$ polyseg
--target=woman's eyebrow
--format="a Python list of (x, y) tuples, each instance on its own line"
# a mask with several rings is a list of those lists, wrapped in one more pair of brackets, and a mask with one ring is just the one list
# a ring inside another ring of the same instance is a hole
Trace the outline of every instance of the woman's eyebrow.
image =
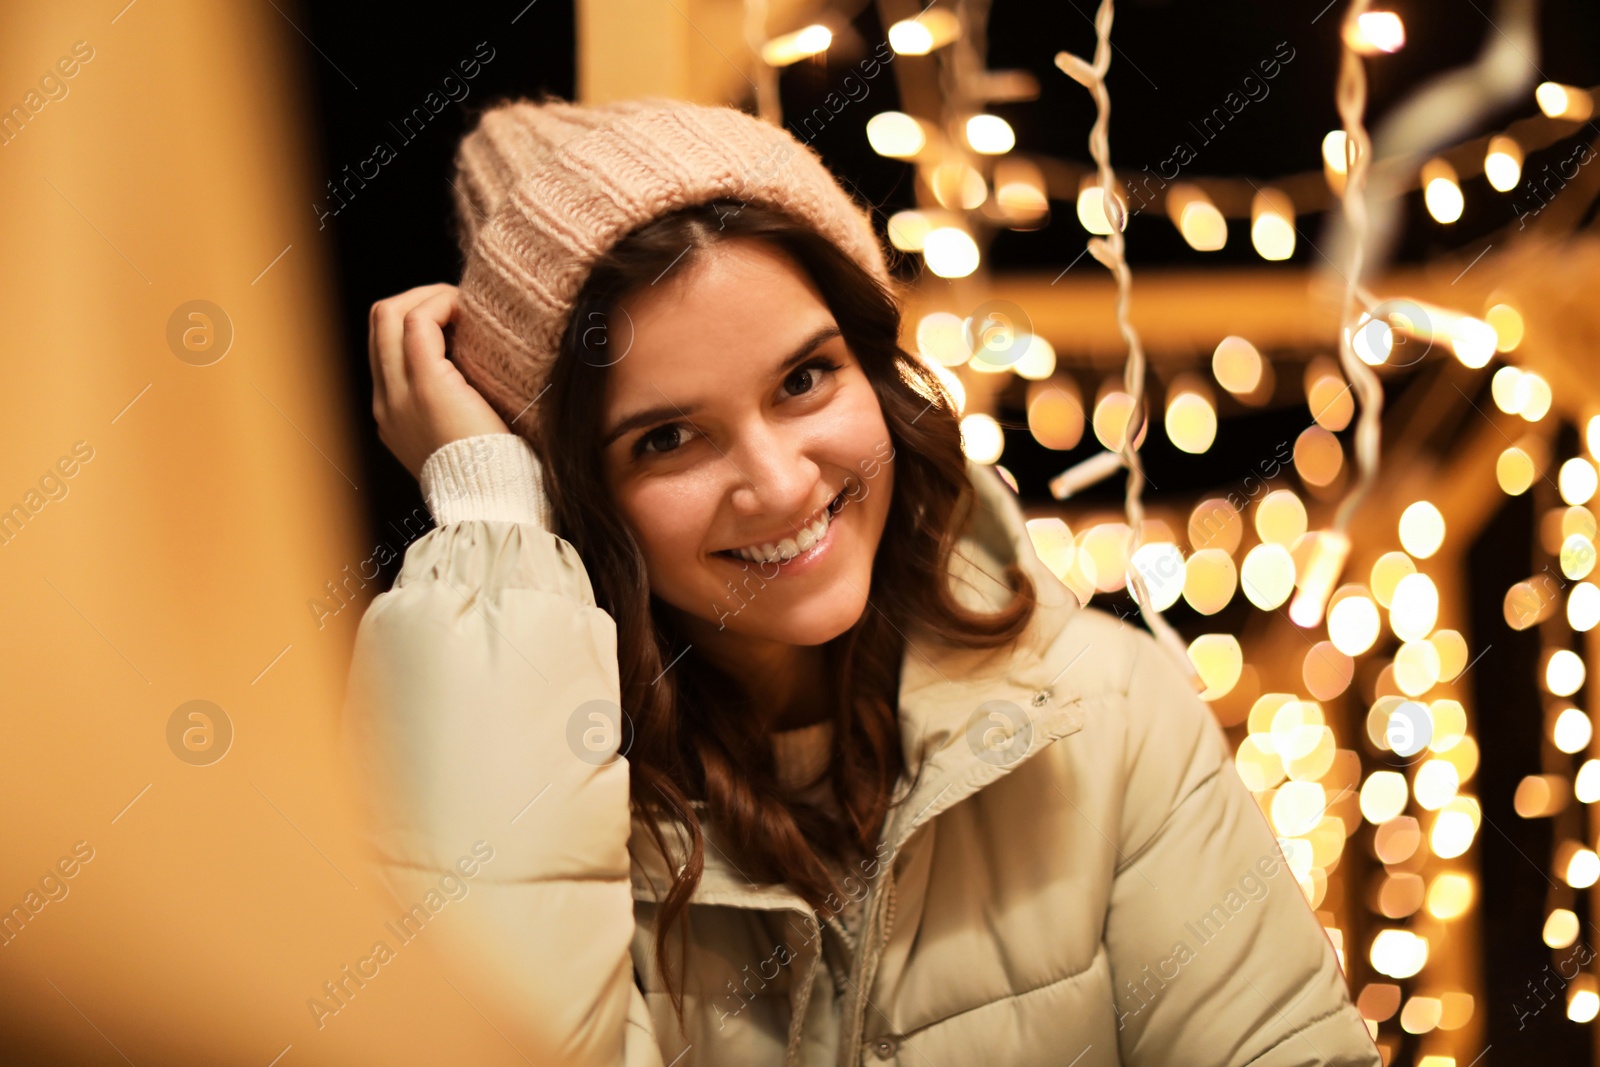
[[(615, 440), (632, 430), (674, 418), (689, 418), (700, 410), (701, 404), (676, 405), (670, 404), (656, 406), (636, 412), (623, 419), (603, 437), (601, 449), (609, 447)], [(782, 377), (824, 343), (843, 335), (836, 322), (830, 322), (814, 331), (778, 364), (773, 373), (773, 377)]]

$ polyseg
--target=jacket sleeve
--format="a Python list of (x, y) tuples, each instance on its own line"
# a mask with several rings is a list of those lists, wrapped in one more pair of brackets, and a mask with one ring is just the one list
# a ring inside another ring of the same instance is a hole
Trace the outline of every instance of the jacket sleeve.
[(1345, 1065), (1379, 1066), (1381, 1056), (1351, 1000), (1336, 953), (1283, 858), (1272, 829), (1235, 770), (1222, 730), (1165, 650), (1142, 631), (1135, 631), (1138, 648), (1128, 689), (1128, 760), (1117, 866), (1105, 937), (1111, 962), (1119, 1041), (1124, 1061), (1137, 1066), (1189, 1062), (1270, 1067)]
[(529, 443), (517, 434), (482, 434), (450, 442), (434, 451), (423, 464), (419, 477), (420, 487), (431, 514), (440, 526), (468, 519), (496, 520), (529, 523), (547, 530), (552, 528), (549, 502), (543, 490), (542, 469)]
[[(619, 756), (620, 716), (615, 624), (595, 603), (588, 575), (572, 546), (535, 522), (473, 517), (465, 505), (410, 546), (394, 587), (375, 598), (359, 624), (346, 694), (341, 742), (360, 795), (373, 870), (398, 903), (397, 937), (426, 922), (426, 939), (448, 957), (452, 984), (480, 1010), (493, 1012), (509, 1040), (531, 1061), (660, 1067), (661, 1058), (642, 996), (635, 985), (629, 951), (634, 929), (627, 846), (630, 823), (627, 762)], [(496, 497), (484, 469), (462, 473), (455, 500)]]

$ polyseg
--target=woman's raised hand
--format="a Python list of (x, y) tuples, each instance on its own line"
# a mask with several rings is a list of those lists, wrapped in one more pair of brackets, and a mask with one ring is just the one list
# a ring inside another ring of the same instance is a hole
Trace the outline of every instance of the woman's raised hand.
[(444, 327), (456, 320), (460, 307), (457, 287), (447, 284), (421, 286), (372, 304), (369, 317), (369, 359), (374, 386), (373, 411), (381, 440), (414, 477), (418, 479), (424, 462), (435, 450), (452, 441), (481, 434), (510, 433), (509, 427), (448, 358)]

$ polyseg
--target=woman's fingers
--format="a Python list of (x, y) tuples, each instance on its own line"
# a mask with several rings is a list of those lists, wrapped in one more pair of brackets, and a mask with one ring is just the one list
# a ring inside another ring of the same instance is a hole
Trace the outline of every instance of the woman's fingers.
[(461, 313), (457, 287), (438, 284), (418, 287), (374, 304), (369, 315), (369, 354), (374, 380), (374, 414), (381, 440), (415, 477), (428, 455), (449, 442), (474, 435), (511, 432), (503, 420), (449, 360), (445, 330)]
[(482, 433), (507, 433), (509, 429), (501, 418), (448, 357), (444, 328), (459, 318), (461, 307), (458, 290), (451, 288), (424, 299), (406, 314), (403, 343), (406, 377), (411, 406), (423, 416), (441, 444), (457, 438)]
[(443, 291), (454, 291), (454, 286), (440, 283), (411, 289), (376, 303), (372, 308), (369, 335), (373, 348), (375, 392), (382, 390), (384, 404), (396, 402), (408, 392), (405, 374), (403, 346), (406, 316), (414, 307)]
[(402, 330), (403, 363), (408, 383), (412, 388), (438, 371), (438, 364), (446, 359), (446, 346), (443, 331), (444, 326), (454, 319), (459, 309), (457, 289), (450, 287), (429, 296), (413, 306), (404, 316)]

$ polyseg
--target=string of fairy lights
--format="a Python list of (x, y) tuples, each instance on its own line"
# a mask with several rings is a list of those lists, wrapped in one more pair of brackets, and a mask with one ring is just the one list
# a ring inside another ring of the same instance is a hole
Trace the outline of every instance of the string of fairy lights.
[[(864, 122), (871, 148), (915, 167), (917, 205), (888, 219), (887, 238), (941, 279), (965, 279), (983, 269), (986, 244), (997, 229), (1035, 230), (1050, 223), (1050, 200), (1070, 200), (1095, 257), (1115, 275), (1126, 364), (1088, 399), (1042, 335), (1015, 335), (1002, 362), (983, 346), (984, 324), (949, 310), (928, 311), (914, 324), (915, 352), (936, 371), (956, 402), (966, 454), (1017, 483), (1001, 462), (1006, 436), (992, 413), (967, 409), (969, 388), (996, 374), (1025, 380), (1027, 429), (1041, 447), (1066, 453), (1091, 433), (1104, 450), (1051, 480), (1050, 493), (1061, 501), (1123, 468), (1131, 474), (1123, 511), (1030, 518), (1027, 525), (1039, 556), (1082, 602), (1128, 590), (1158, 636), (1178, 643), (1224, 727), (1241, 729), (1234, 764), (1276, 832), (1287, 864), (1347, 968), (1346, 947), (1358, 947), (1373, 976), (1356, 990), (1356, 1004), (1388, 1062), (1407, 1040), (1423, 1067), (1473, 1063), (1482, 1045), (1474, 965), (1457, 946), (1478, 894), (1472, 850), (1484, 816), (1472, 789), (1480, 754), (1463, 674), (1475, 660), (1458, 616), (1462, 544), (1447, 544), (1446, 515), (1428, 499), (1407, 499), (1388, 531), (1351, 523), (1372, 492), (1379, 459), (1380, 378), (1399, 345), (1412, 343), (1487, 374), (1496, 408), (1528, 429), (1499, 454), (1495, 475), (1504, 494), (1549, 493), (1551, 383), (1516, 360), (1526, 324), (1511, 300), (1494, 296), (1472, 311), (1400, 297), (1381, 300), (1365, 286), (1368, 176), (1398, 190), (1397, 167), (1406, 167), (1430, 217), (1447, 227), (1465, 212), (1464, 180), (1480, 176), (1499, 195), (1519, 189), (1527, 155), (1576, 132), (1595, 114), (1595, 91), (1544, 81), (1532, 94), (1539, 114), (1418, 159), (1375, 159), (1365, 126), (1365, 65), (1406, 46), (1400, 15), (1351, 0), (1340, 27), (1343, 56), (1335, 95), (1342, 126), (1323, 137), (1321, 169), (1268, 182), (1199, 178), (1163, 183), (1155, 204), (1196, 253), (1225, 248), (1230, 218), (1249, 218), (1251, 246), (1266, 262), (1294, 256), (1299, 213), (1339, 208), (1351, 235), (1336, 358), (1314, 356), (1301, 371), (1308, 426), (1238, 488), (1185, 507), (1143, 504), (1138, 451), (1149, 431), (1143, 349), (1125, 314), (1132, 282), (1121, 243), (1141, 175), (1112, 170), (1107, 133), (1112, 0), (1101, 0), (1092, 63), (1062, 51), (1055, 64), (1096, 97), (1091, 166), (1018, 152), (1011, 125), (983, 108), (986, 100), (1031, 100), (1038, 92), (1028, 72), (982, 70), (982, 3), (931, 6), (887, 31), (897, 54), (934, 56), (941, 64), (938, 114), (881, 111)], [(1506, 591), (1506, 624), (1540, 629), (1547, 708), (1544, 764), (1516, 790), (1518, 815), (1553, 819), (1558, 830), (1543, 940), (1553, 951), (1571, 948), (1581, 933), (1573, 894), (1600, 882), (1600, 854), (1587, 845), (1586, 805), (1600, 803), (1600, 758), (1575, 764), (1593, 740), (1591, 719), (1571, 702), (1586, 676), (1573, 636), (1600, 627), (1600, 589), (1594, 577), (1600, 415), (1587, 424), (1587, 454), (1566, 457), (1556, 481), (1562, 505), (1545, 507), (1534, 576)], [(1218, 436), (1218, 395), (1247, 408), (1272, 403), (1282, 371), (1243, 336), (1220, 337), (1207, 366), (1183, 371), (1167, 382), (1161, 426), (1172, 446), (1205, 455)], [(1160, 616), (1181, 599), (1202, 618), (1220, 613), (1242, 595), (1293, 655), (1248, 662), (1235, 633), (1205, 632), (1184, 647)], [(826, 51), (833, 37), (816, 24), (766, 41), (756, 50), (772, 70)], [(1600, 987), (1587, 971), (1565, 985), (1567, 1018), (1585, 1024), (1600, 1014)], [(1369, 879), (1340, 876), (1341, 857), (1358, 832), (1375, 866)], [(1353, 465), (1339, 435), (1353, 427)], [(1326, 528), (1312, 528), (1312, 513), (1333, 515)], [(756, 41), (765, 6), (746, 31)], [(1341, 745), (1338, 723), (1358, 723)], [(984, 407), (995, 389), (972, 389)]]
[[(1144, 543), (1145, 527), (1142, 493), (1145, 477), (1138, 444), (1146, 412), (1144, 397), (1146, 375), (1145, 356), (1140, 337), (1128, 314), (1133, 279), (1125, 257), (1126, 204), (1118, 196), (1102, 196), (1101, 204), (1108, 217), (1108, 235), (1090, 237), (1086, 249), (1113, 274), (1117, 284), (1116, 321), (1127, 348), (1122, 387), (1128, 400), (1122, 425), (1118, 428), (1119, 448), (1107, 452), (1117, 455), (1117, 466), (1127, 470), (1124, 511), (1127, 519), (1124, 551), (1130, 560), (1136, 560)], [(1105, 79), (1111, 60), (1110, 34), (1114, 18), (1114, 0), (1102, 0), (1095, 17), (1096, 45), (1092, 63), (1063, 50), (1055, 56), (1056, 65), (1093, 94), (1097, 115), (1088, 138), (1102, 193), (1118, 186), (1110, 162), (1109, 134), (1110, 96)], [(1162, 609), (1154, 603), (1143, 569), (1135, 566), (1125, 568), (1126, 582), (1154, 635), (1171, 650), (1199, 688), (1205, 688), (1180, 638), (1161, 615)], [(1103, 478), (1113, 468), (1097, 456), (1053, 479), (1052, 492), (1060, 500), (1092, 478)]]
[[(1553, 485), (1547, 475), (1552, 451), (1551, 437), (1530, 432), (1502, 452), (1496, 470), (1501, 490), (1510, 496), (1532, 493), (1541, 516), (1532, 576), (1509, 587), (1502, 603), (1506, 625), (1517, 631), (1537, 627), (1541, 642), (1541, 683), (1545, 693), (1541, 773), (1523, 777), (1512, 801), (1517, 814), (1526, 819), (1552, 818), (1555, 831), (1551, 870), (1559, 881), (1552, 881), (1541, 936), (1560, 964), (1573, 962), (1569, 950), (1579, 941), (1583, 924), (1575, 908), (1575, 894), (1600, 882), (1600, 857), (1587, 842), (1587, 807), (1600, 801), (1600, 760), (1590, 759), (1573, 766), (1590, 747), (1594, 732), (1590, 716), (1571, 702), (1588, 680), (1584, 657), (1573, 649), (1577, 637), (1600, 626), (1600, 588), (1590, 581), (1595, 567), (1596, 517), (1591, 509), (1600, 480), (1594, 457), (1600, 455), (1600, 416), (1589, 420), (1584, 437), (1588, 455), (1573, 455), (1561, 462)], [(1495, 404), (1504, 412), (1537, 423), (1548, 408), (1548, 386), (1530, 372), (1510, 365), (1500, 368), (1491, 383)], [(1592, 972), (1579, 972), (1564, 989), (1568, 1018), (1587, 1023), (1600, 1014), (1600, 988)], [(1572, 807), (1574, 797), (1583, 807)]]

